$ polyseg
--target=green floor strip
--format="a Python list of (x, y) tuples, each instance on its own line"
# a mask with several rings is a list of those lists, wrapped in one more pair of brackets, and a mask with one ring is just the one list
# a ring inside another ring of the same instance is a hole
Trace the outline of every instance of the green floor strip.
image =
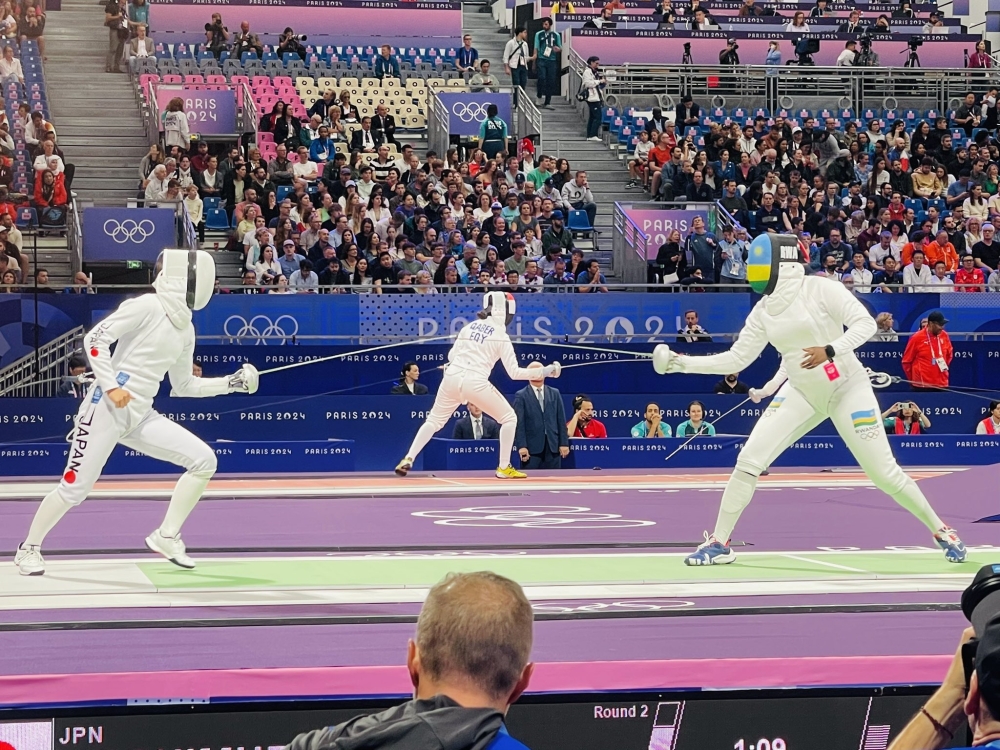
[[(706, 569), (685, 567), (679, 555), (645, 555), (618, 557), (608, 555), (470, 559), (466, 558), (310, 559), (201, 560), (196, 571), (183, 571), (167, 563), (139, 563), (140, 570), (161, 590), (242, 589), (355, 586), (366, 587), (426, 587), (434, 584), (450, 572), (489, 570), (512, 578), (523, 585), (629, 583), (675, 583), (746, 580), (751, 581), (781, 581), (873, 578), (881, 576), (973, 575), (982, 563), (970, 560), (960, 565), (947, 563), (940, 553), (916, 554), (833, 554), (816, 552), (797, 555), (798, 560), (779, 553), (743, 555), (733, 564)], [(855, 568), (858, 572), (832, 567), (823, 563)]]

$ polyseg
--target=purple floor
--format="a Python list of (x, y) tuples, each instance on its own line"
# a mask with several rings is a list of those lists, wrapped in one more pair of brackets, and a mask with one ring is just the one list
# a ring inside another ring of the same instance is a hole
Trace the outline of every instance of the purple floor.
[[(714, 520), (722, 492), (695, 490), (653, 494), (627, 490), (619, 494), (583, 491), (578, 494), (539, 492), (486, 497), (327, 498), (207, 500), (196, 510), (184, 532), (189, 548), (239, 548), (249, 553), (268, 548), (363, 546), (389, 552), (404, 545), (491, 545), (695, 542)], [(829, 656), (936, 655), (953, 652), (964, 622), (961, 612), (920, 612), (721, 615), (537, 622), (534, 659), (541, 662)], [(0, 675), (400, 664), (415, 626), (409, 623), (374, 623), (190, 628), (56, 629), (0, 632)], [(892, 545), (930, 545), (929, 532), (880, 491), (838, 487), (832, 473), (828, 489), (761, 488), (734, 535), (757, 550), (801, 550), (842, 546), (876, 549)], [(162, 500), (90, 500), (69, 514), (49, 537), (48, 551), (139, 549), (146, 534), (158, 525), (167, 504)], [(0, 623), (209, 618), (282, 618), (345, 615), (415, 614), (416, 605), (302, 606), (0, 612)], [(1000, 512), (996, 491), (1000, 468), (984, 467), (919, 482), (933, 505), (970, 545), (994, 545), (999, 527), (974, 521)], [(422, 511), (517, 505), (579, 506), (629, 519), (655, 521), (653, 526), (618, 528), (543, 527), (539, 528), (445, 526), (411, 514)], [(958, 600), (957, 594), (932, 593), (693, 598), (692, 612), (708, 608), (848, 604), (947, 604)], [(33, 502), (0, 502), (0, 549), (13, 549), (23, 536), (37, 505)], [(571, 607), (584, 602), (550, 602), (551, 607)]]

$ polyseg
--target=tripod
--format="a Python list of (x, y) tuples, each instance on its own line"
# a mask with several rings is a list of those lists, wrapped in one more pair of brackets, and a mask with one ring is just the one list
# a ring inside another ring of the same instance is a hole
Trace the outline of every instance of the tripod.
[(693, 60), (690, 52), (683, 52), (682, 57), (681, 64), (688, 65), (693, 65)]
[(922, 67), (920, 63), (919, 57), (915, 49), (910, 48), (908, 57), (904, 64), (904, 68), (918, 68)]

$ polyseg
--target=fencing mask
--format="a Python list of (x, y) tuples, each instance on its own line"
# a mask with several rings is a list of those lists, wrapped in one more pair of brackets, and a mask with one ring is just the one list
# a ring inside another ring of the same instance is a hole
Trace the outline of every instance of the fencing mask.
[(498, 291), (492, 291), (485, 294), (483, 298), (483, 307), (480, 315), (484, 318), (490, 318), (498, 325), (505, 328), (513, 321), (516, 311), (516, 302), (512, 294)]
[[(201, 310), (207, 305), (214, 291), (216, 275), (214, 259), (207, 251), (198, 250), (166, 249), (161, 253), (157, 263), (159, 272), (156, 279), (157, 284), (163, 279), (171, 292), (180, 288), (184, 288), (184, 299), (187, 307), (192, 310)], [(157, 285), (158, 292), (162, 293), (161, 287)]]
[[(797, 240), (794, 236), (765, 233), (755, 239), (750, 245), (747, 264), (747, 280), (753, 290), (761, 295), (770, 295), (775, 291), (780, 279), (785, 277), (802, 279), (802, 260)], [(792, 269), (792, 264), (798, 268)]]

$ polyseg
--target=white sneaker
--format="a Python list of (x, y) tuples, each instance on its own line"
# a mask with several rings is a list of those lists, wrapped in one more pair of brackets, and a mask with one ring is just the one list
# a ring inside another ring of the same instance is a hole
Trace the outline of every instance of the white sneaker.
[(602, 138), (598, 136), (594, 136), (594, 137), (587, 138), (588, 141), (595, 142), (603, 142)]
[(17, 566), (21, 575), (26, 576), (34, 576), (43, 575), (45, 571), (45, 565), (44, 560), (40, 552), (40, 547), (36, 545), (30, 545), (26, 547), (23, 544), (19, 546), (14, 558), (14, 562)]
[(159, 553), (177, 566), (187, 569), (194, 569), (197, 565), (186, 553), (186, 548), (179, 533), (174, 537), (165, 537), (158, 528), (145, 539), (146, 546), (152, 551)]

